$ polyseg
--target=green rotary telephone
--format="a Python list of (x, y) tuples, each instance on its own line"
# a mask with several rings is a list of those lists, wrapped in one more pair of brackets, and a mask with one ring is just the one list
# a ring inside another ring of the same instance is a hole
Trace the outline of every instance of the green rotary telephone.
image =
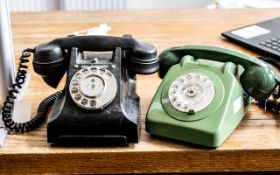
[(159, 64), (160, 66), (159, 75), (163, 80), (158, 89), (152, 101), (147, 113), (146, 126), (146, 131), (153, 135), (165, 137), (192, 143), (212, 147), (220, 146), (229, 136), (238, 125), (244, 116), (251, 101), (252, 97), (259, 100), (266, 99), (270, 96), (278, 84), (280, 79), (275, 70), (269, 65), (262, 61), (238, 51), (214, 46), (193, 45), (170, 48), (162, 52), (159, 57)]

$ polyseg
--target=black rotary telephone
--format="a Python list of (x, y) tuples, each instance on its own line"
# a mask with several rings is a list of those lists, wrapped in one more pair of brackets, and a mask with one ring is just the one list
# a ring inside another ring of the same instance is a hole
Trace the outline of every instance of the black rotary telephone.
[[(5, 124), (10, 130), (18, 132), (25, 132), (33, 129), (39, 126), (44, 120), (47, 113), (47, 109), (52, 105), (47, 126), (47, 139), (49, 144), (53, 146), (79, 144), (85, 145), (92, 144), (121, 144), (134, 143), (138, 142), (139, 130), (139, 98), (135, 92), (136, 84), (136, 74), (150, 74), (158, 71), (158, 61), (156, 49), (153, 45), (139, 41), (128, 35), (122, 37), (104, 36), (74, 36), (66, 38), (59, 38), (47, 43), (41, 44), (33, 49), (27, 49), (23, 52), (17, 74), (16, 82), (10, 91), (3, 108), (3, 120)], [(24, 82), (27, 66), (23, 64), (28, 61), (29, 53), (34, 53), (33, 65), (35, 72), (42, 76), (43, 80), (51, 87), (56, 88), (61, 79), (67, 70), (66, 84), (63, 90), (54, 94), (43, 100), (38, 109), (38, 113), (31, 121), (24, 123), (17, 123), (12, 120), (11, 116), (15, 95)], [(111, 54), (106, 53), (111, 50)]]

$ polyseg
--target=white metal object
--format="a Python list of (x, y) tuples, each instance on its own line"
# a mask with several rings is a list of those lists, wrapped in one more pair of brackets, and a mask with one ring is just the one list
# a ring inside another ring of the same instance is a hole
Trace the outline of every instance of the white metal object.
[(98, 26), (84, 30), (78, 31), (71, 34), (72, 35), (78, 36), (93, 35), (107, 35), (107, 34), (112, 28), (112, 27), (105, 23), (101, 23), (103, 24), (99, 24), (99, 26)]
[(17, 122), (23, 122), (30, 121), (30, 120), (32, 116), (32, 111), (31, 113), (32, 109), (31, 111), (32, 106), (31, 102), (25, 99), (21, 99), (23, 100), (15, 101), (14, 106), (12, 118)]
[(197, 112), (202, 110), (208, 106), (212, 101), (214, 97), (215, 93), (215, 88), (214, 84), (207, 76), (200, 73), (191, 73), (180, 76), (176, 79), (171, 85), (169, 89), (168, 96), (171, 103), (173, 107), (182, 112), (190, 113), (191, 112)]
[(7, 132), (6, 128), (0, 128), (0, 147), (2, 147), (4, 143), (7, 133)]
[(1, 0), (0, 3), (0, 68), (0, 72), (1, 100), (1, 104), (3, 103), (4, 99), (7, 95), (8, 89), (12, 84), (15, 78), (15, 67), (13, 50), (12, 41), (12, 36), (11, 32), (10, 23), (9, 13), (7, 9), (7, 7), (6, 0)]
[[(8, 93), (8, 89), (12, 84), (15, 77), (15, 68), (13, 51), (12, 42), (12, 38), (10, 24), (10, 19), (8, 10), (6, 0), (0, 0), (0, 86), (1, 94), (0, 103), (3, 104), (4, 100)], [(5, 129), (4, 126), (2, 119), (2, 116), (0, 115), (1, 119), (0, 120), (0, 148), (3, 144), (7, 133), (6, 127)]]
[(80, 70), (74, 74), (72, 78), (70, 83), (69, 90), (72, 100), (79, 106), (85, 109), (93, 110), (97, 109), (101, 109), (105, 107), (112, 102), (116, 95), (117, 89), (117, 84), (115, 76), (108, 70), (104, 68), (87, 67)]

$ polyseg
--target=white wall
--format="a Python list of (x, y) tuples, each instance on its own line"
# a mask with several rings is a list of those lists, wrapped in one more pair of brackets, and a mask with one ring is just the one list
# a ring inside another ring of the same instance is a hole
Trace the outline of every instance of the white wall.
[(126, 8), (126, 1), (128, 0), (60, 0), (60, 8), (64, 10), (125, 10)]
[(215, 0), (156, 0), (7, 0), (9, 6), (12, 11), (37, 11), (60, 10), (119, 10), (134, 9), (132, 10), (139, 9), (172, 9), (199, 8), (203, 8), (212, 3)]
[(198, 8), (204, 8), (213, 3), (215, 1), (213, 0), (127, 0), (127, 9), (179, 9)]
[[(61, 10), (94, 10), (123, 10), (130, 9), (134, 10), (145, 9), (177, 9), (200, 8), (206, 8), (204, 7), (213, 8), (226, 8), (224, 9), (233, 8), (280, 8), (280, 0), (5, 0), (8, 2), (9, 6), (12, 11), (38, 11)], [(213, 4), (210, 6), (208, 5)]]
[(9, 9), (12, 11), (43, 11), (54, 10), (58, 10), (59, 7), (58, 2), (59, 4), (58, 0), (6, 0), (8, 4)]

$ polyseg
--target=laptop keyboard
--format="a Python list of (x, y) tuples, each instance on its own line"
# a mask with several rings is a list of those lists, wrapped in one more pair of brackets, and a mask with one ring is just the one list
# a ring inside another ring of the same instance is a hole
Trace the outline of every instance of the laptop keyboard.
[(280, 52), (280, 36), (278, 37), (277, 37), (265, 40), (265, 41), (258, 43), (263, 46), (274, 50)]

